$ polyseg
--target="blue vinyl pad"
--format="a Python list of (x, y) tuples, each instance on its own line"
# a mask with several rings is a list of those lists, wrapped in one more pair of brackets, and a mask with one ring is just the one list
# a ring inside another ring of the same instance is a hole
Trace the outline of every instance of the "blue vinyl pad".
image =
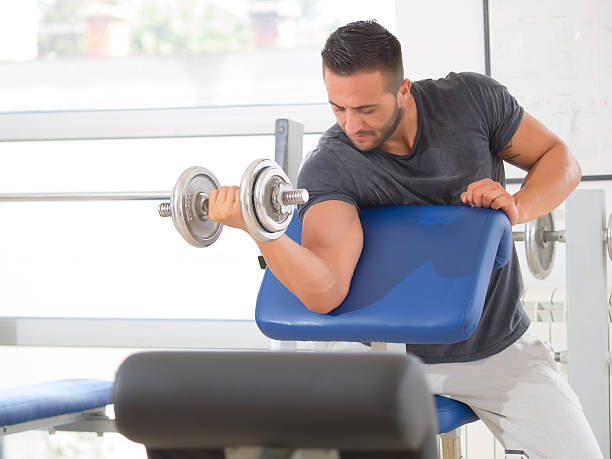
[(106, 406), (112, 402), (112, 394), (113, 382), (93, 379), (69, 379), (36, 384), (10, 389), (0, 390), (0, 426), (10, 426), (22, 423)]
[[(512, 235), (509, 222), (504, 212), (480, 208), (443, 206), (399, 206), (361, 209), (360, 217), (364, 235), (364, 246), (352, 280), (350, 291), (344, 302), (328, 314), (319, 314), (309, 310), (266, 269), (257, 300), (256, 321), (263, 334), (273, 339), (282, 340), (418, 343), (451, 343), (468, 339), (478, 326), (492, 272), (507, 263), (512, 253)], [(301, 224), (295, 214), (286, 234), (301, 244)]]
[(479, 420), (478, 416), (475, 414), (469, 406), (463, 403), (444, 396), (434, 395), (438, 426), (438, 433), (444, 433), (449, 432), (465, 424)]

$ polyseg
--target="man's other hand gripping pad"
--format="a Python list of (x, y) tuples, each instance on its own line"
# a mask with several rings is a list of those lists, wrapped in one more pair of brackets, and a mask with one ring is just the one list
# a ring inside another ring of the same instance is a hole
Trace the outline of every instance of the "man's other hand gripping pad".
[[(482, 208), (439, 206), (399, 206), (362, 209), (360, 216), (364, 234), (364, 247), (352, 280), (350, 291), (343, 303), (328, 314), (320, 314), (310, 311), (276, 279), (269, 269), (265, 272), (257, 300), (256, 321), (262, 332), (272, 339), (290, 340), (419, 343), (450, 343), (465, 340), (474, 332), (479, 322), (492, 271), (506, 264), (512, 254), (512, 237), (509, 221), (503, 212)], [(286, 235), (301, 244), (301, 224), (295, 215)]]

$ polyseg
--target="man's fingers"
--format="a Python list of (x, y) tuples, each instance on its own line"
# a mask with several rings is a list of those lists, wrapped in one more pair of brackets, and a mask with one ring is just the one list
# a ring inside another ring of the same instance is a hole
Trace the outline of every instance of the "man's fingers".
[(244, 227), (240, 205), (240, 189), (236, 186), (225, 186), (215, 190), (211, 190), (209, 197), (209, 218), (216, 222), (229, 226), (240, 228)]
[(497, 188), (492, 188), (485, 190), (480, 198), (480, 203), (479, 207), (489, 208), (492, 202), (496, 199), (507, 195), (507, 192), (505, 190)]
[(509, 205), (510, 204), (514, 204), (514, 200), (510, 197), (506, 196), (498, 196), (498, 197), (494, 199), (491, 203), (489, 207), (496, 210), (500, 209)]
[(481, 183), (479, 186), (473, 187), (468, 191), (462, 194), (462, 202), (477, 207), (489, 207), (490, 203), (497, 197), (507, 193), (505, 189), (499, 184), (495, 182), (491, 182), (489, 183)]
[(240, 213), (241, 213), (240, 204), (240, 191), (239, 187), (233, 187), (235, 188), (234, 193), (234, 207), (237, 208)]
[(485, 186), (489, 186), (490, 184), (495, 183), (491, 179), (487, 178), (469, 184), (466, 191), (461, 195), (461, 199), (463, 203), (471, 205), (475, 205), (474, 200), (475, 194), (477, 190)]

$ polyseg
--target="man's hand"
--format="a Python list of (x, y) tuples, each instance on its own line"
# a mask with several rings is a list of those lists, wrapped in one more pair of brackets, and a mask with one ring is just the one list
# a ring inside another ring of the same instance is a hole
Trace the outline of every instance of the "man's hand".
[(472, 183), (468, 186), (467, 190), (461, 194), (460, 198), (463, 203), (475, 207), (482, 207), (494, 209), (500, 209), (506, 214), (510, 221), (511, 225), (519, 224), (519, 214), (513, 196), (505, 190), (501, 184), (488, 178)]
[(236, 186), (224, 186), (219, 189), (210, 191), (209, 200), (209, 205), (208, 214), (210, 219), (223, 225), (241, 229), (248, 232), (244, 223), (241, 211), (239, 193), (240, 189)]

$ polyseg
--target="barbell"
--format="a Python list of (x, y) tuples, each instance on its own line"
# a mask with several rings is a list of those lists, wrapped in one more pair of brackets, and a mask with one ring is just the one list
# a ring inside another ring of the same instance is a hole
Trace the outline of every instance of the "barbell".
[[(554, 222), (551, 213), (525, 223), (525, 230), (522, 232), (513, 232), (513, 241), (523, 241), (525, 244), (525, 254), (528, 266), (535, 278), (540, 279), (546, 278), (551, 272), (554, 259), (556, 241), (566, 243), (566, 230), (561, 230), (557, 231), (554, 226)], [(607, 226), (604, 231), (602, 240), (606, 245), (609, 258), (612, 260), (612, 213), (608, 220)]]
[(525, 245), (525, 254), (528, 266), (535, 278), (540, 279), (546, 278), (551, 272), (554, 259), (556, 242), (566, 242), (565, 237), (565, 231), (555, 231), (554, 222), (550, 213), (535, 220), (532, 220), (525, 223), (525, 228), (523, 232), (513, 232), (513, 241), (523, 241)]
[[(120, 192), (66, 193), (42, 193), (0, 194), (0, 201), (74, 201), (97, 200), (164, 200), (157, 209), (161, 217), (171, 217), (177, 230), (188, 243), (196, 247), (207, 247), (217, 240), (224, 226), (208, 218), (209, 191), (220, 188), (219, 182), (212, 172), (202, 167), (190, 167), (181, 174), (171, 192)], [(261, 241), (268, 242), (277, 239), (284, 233), (292, 218), (296, 205), (305, 203), (309, 200), (308, 192), (303, 189), (293, 189), (287, 175), (277, 163), (268, 159), (257, 159), (251, 163), (242, 176), (240, 187), (240, 207), (246, 228), (252, 236)]]
[[(113, 200), (166, 200), (159, 206), (158, 213), (164, 217), (171, 217), (177, 230), (188, 243), (196, 247), (211, 246), (218, 238), (224, 226), (208, 218), (208, 198), (211, 190), (220, 188), (220, 184), (212, 172), (202, 167), (190, 167), (182, 173), (171, 192), (137, 192), (73, 193), (46, 193), (0, 194), (0, 201), (34, 201)], [(249, 165), (242, 176), (239, 193), (241, 210), (245, 225), (250, 234), (260, 241), (267, 242), (277, 239), (284, 233), (292, 218), (296, 205), (306, 203), (309, 199), (307, 189), (293, 189), (288, 177), (280, 166), (272, 160), (258, 158)], [(527, 264), (532, 274), (538, 279), (543, 279), (549, 275), (553, 265), (556, 242), (566, 242), (564, 230), (556, 231), (551, 213), (525, 223), (525, 231), (513, 233), (513, 241), (524, 241)], [(612, 260), (612, 215), (610, 215), (603, 237), (603, 242), (607, 244), (608, 257)]]

